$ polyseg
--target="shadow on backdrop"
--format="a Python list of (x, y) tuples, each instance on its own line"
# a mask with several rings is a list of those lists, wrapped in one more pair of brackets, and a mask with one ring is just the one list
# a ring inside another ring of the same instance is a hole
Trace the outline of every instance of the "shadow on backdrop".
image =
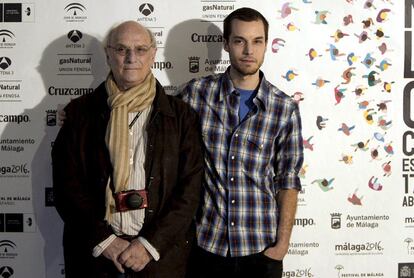
[[(217, 73), (216, 66), (220, 61), (222, 54), (223, 42), (206, 42), (206, 40), (212, 39), (217, 39), (222, 36), (222, 32), (218, 26), (213, 23), (201, 22), (200, 19), (191, 19), (179, 23), (175, 25), (169, 30), (164, 46), (164, 53), (165, 61), (174, 61), (174, 69), (166, 71), (169, 84), (178, 86), (194, 78)], [(193, 71), (197, 70), (197, 72), (190, 72), (191, 61), (193, 61)], [(207, 58), (211, 64), (205, 64)], [(208, 67), (209, 71), (204, 70)], [(195, 59), (190, 59), (195, 57)]]
[[(52, 180), (51, 147), (59, 129), (56, 123), (56, 112), (58, 104), (67, 104), (72, 99), (79, 96), (49, 95), (49, 89), (53, 86), (56, 93), (56, 88), (96, 88), (105, 78), (107, 74), (106, 58), (100, 41), (94, 37), (83, 33), (82, 39), (78, 42), (84, 47), (80, 49), (67, 49), (66, 45), (71, 43), (66, 35), (59, 37), (51, 42), (44, 50), (37, 68), (44, 85), (44, 92), (37, 91), (25, 92), (44, 96), (38, 104), (32, 108), (25, 109), (21, 115), (26, 115), (30, 116), (30, 122), (25, 125), (7, 124), (0, 138), (33, 138), (37, 141), (32, 146), (25, 144), (24, 160), (30, 164), (30, 174), (32, 195), (31, 199), (33, 207), (34, 221), (37, 225), (37, 231), (41, 237), (40, 242), (36, 242), (37, 246), (26, 246), (26, 248), (33, 249), (37, 254), (43, 246), (43, 254), (45, 265), (45, 277), (55, 278), (59, 274), (63, 274), (63, 265), (62, 240), (63, 226), (61, 220), (52, 204)], [(89, 75), (78, 76), (70, 75), (59, 75), (59, 54), (74, 54), (90, 54), (91, 59)], [(44, 245), (40, 245), (42, 240)], [(23, 212), (28, 213), (27, 209)]]

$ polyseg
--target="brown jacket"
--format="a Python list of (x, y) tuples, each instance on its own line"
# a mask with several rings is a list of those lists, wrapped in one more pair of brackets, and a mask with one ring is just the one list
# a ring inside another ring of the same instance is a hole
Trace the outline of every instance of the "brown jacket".
[[(145, 168), (149, 207), (145, 211), (144, 225), (139, 235), (147, 239), (158, 251), (161, 257), (158, 262), (151, 261), (138, 277), (183, 277), (189, 250), (194, 234), (193, 218), (199, 202), (203, 165), (201, 141), (198, 118), (189, 106), (176, 98), (166, 95), (161, 85), (157, 81), (156, 94), (148, 124)], [(112, 171), (109, 155), (105, 142), (105, 133), (110, 114), (110, 110), (107, 104), (107, 93), (103, 82), (94, 92), (74, 100), (65, 108), (67, 117), (54, 143), (52, 152), (53, 170), (53, 180), (56, 208), (64, 222), (63, 245), (64, 249), (66, 277), (105, 277), (104, 272), (113, 270), (113, 263), (103, 257), (93, 258), (92, 251), (95, 246), (110, 235), (112, 231), (104, 219), (105, 211), (105, 190), (108, 178)]]

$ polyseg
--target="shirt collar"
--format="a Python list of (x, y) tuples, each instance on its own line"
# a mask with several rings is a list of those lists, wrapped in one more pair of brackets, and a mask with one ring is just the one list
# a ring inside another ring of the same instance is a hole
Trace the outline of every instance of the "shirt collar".
[[(259, 74), (260, 82), (258, 87), (258, 91), (253, 101), (257, 105), (264, 111), (266, 110), (268, 99), (270, 93), (270, 89), (267, 85), (267, 82), (263, 72), (259, 69)], [(220, 94), (219, 99), (220, 102), (224, 101), (226, 97), (227, 97), (231, 94), (236, 94), (236, 89), (230, 77), (230, 65), (223, 74), (222, 78)], [(257, 104), (254, 100), (258, 100)]]

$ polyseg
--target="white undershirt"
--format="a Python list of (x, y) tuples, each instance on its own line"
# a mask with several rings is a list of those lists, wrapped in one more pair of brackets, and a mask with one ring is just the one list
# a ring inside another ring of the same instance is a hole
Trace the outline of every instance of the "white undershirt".
[[(146, 127), (148, 116), (151, 110), (150, 106), (143, 111), (129, 131), (129, 151), (130, 173), (128, 186), (128, 190), (134, 189), (135, 190), (145, 189), (145, 171), (144, 167), (145, 159), (145, 148), (147, 140)], [(110, 224), (113, 230), (115, 235), (112, 235), (96, 246), (93, 250), (93, 256), (98, 257), (112, 242), (116, 237), (116, 235), (122, 235), (122, 234), (134, 236), (138, 234), (142, 228), (145, 216), (145, 209), (140, 209), (121, 212), (113, 213)], [(156, 249), (143, 237), (138, 237), (138, 239), (157, 262), (160, 256)], [(131, 123), (137, 114), (136, 112), (128, 113), (128, 122)]]

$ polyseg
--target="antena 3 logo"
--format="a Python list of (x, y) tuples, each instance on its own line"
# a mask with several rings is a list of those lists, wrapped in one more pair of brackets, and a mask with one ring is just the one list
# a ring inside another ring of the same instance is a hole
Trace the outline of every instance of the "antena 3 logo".
[(9, 240), (1, 240), (0, 243), (0, 259), (14, 259), (17, 255), (16, 251), (15, 253), (16, 245), (13, 241)]
[(67, 37), (72, 43), (70, 43), (66, 44), (66, 48), (74, 49), (78, 49), (85, 48), (85, 44), (80, 42), (83, 36), (82, 32), (78, 30), (72, 30), (68, 32)]
[(156, 22), (157, 20), (157, 18), (153, 16), (150, 16), (154, 13), (154, 9), (155, 10), (153, 5), (149, 3), (143, 3), (139, 5), (139, 9), (138, 7), (140, 17), (138, 17), (137, 21), (140, 22)]
[(12, 48), (16, 46), (16, 45), (15, 41), (14, 43), (15, 37), (14, 33), (9, 30), (5, 29), (1, 29), (0, 32), (0, 49), (8, 48)]
[(85, 6), (79, 3), (74, 3), (71, 3), (64, 7), (64, 12), (65, 10), (66, 14), (63, 19), (67, 22), (83, 22), (87, 20), (86, 11), (87, 10)]
[(13, 75), (14, 73), (14, 71), (10, 70), (10, 68), (12, 64), (12, 60), (8, 57), (2, 56), (4, 57), (0, 57), (0, 75), (6, 76), (9, 75)]
[(7, 278), (11, 277), (14, 273), (13, 267), (12, 269), (10, 266), (3, 266), (1, 267), (0, 268), (0, 276), (3, 278)]

